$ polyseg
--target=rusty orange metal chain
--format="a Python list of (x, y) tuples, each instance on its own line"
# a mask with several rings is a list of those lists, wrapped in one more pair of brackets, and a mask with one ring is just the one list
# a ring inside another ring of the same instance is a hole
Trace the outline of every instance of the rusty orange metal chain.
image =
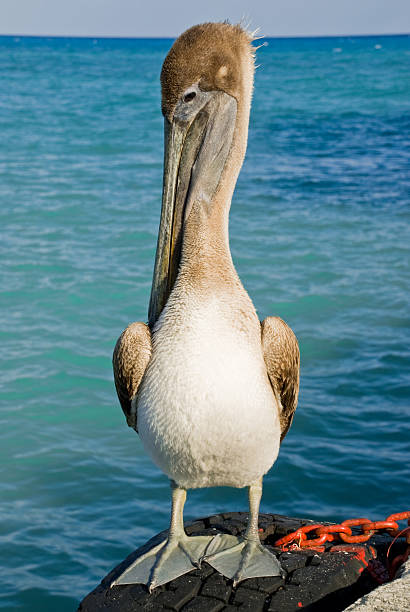
[[(410, 511), (392, 514), (384, 521), (371, 521), (365, 518), (353, 519), (348, 519), (337, 525), (325, 526), (321, 524), (306, 525), (287, 535), (281, 538), (275, 542), (275, 546), (280, 546), (283, 551), (293, 548), (314, 548), (318, 549), (322, 548), (325, 542), (332, 542), (337, 538), (347, 543), (352, 544), (367, 542), (375, 533), (376, 531), (385, 530), (393, 537), (397, 536), (401, 533), (397, 521), (407, 520), (407, 523), (410, 527)], [(363, 533), (354, 535), (352, 531), (351, 527), (359, 527)], [(406, 528), (406, 541), (410, 546), (410, 533)], [(307, 533), (312, 533), (313, 537), (308, 538)]]

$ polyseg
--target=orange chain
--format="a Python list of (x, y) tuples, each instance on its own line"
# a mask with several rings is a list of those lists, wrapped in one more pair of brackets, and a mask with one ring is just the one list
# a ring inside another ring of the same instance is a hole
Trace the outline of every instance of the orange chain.
[[(283, 551), (287, 550), (296, 546), (300, 548), (310, 548), (321, 547), (326, 541), (331, 542), (338, 538), (344, 542), (353, 544), (367, 542), (374, 533), (379, 530), (386, 530), (393, 537), (400, 535), (400, 529), (397, 521), (407, 520), (407, 523), (410, 527), (410, 511), (392, 514), (384, 521), (377, 521), (373, 522), (368, 519), (362, 518), (345, 520), (341, 524), (326, 526), (319, 524), (307, 525), (281, 538), (275, 542), (275, 546), (280, 546)], [(354, 535), (350, 527), (357, 527), (361, 528), (362, 534)], [(406, 530), (406, 541), (410, 546), (410, 532)], [(311, 532), (315, 537), (306, 537)]]

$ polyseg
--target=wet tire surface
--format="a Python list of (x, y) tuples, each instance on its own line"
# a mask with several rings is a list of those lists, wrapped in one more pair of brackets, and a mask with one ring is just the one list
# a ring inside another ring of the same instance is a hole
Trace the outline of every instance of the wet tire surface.
[[(362, 558), (353, 552), (332, 551), (333, 546), (328, 544), (326, 552), (317, 552), (308, 549), (286, 552), (272, 546), (277, 539), (312, 521), (268, 514), (260, 514), (259, 523), (261, 541), (277, 556), (286, 574), (284, 578), (278, 577), (254, 578), (243, 581), (234, 589), (231, 582), (207, 564), (157, 588), (150, 595), (145, 585), (121, 585), (110, 588), (110, 584), (139, 556), (164, 539), (166, 532), (157, 535), (145, 545), (133, 553), (103, 579), (102, 583), (81, 602), (77, 612), (118, 611), (127, 612), (172, 610), (176, 611), (209, 612), (248, 610), (254, 612), (291, 612), (299, 610), (339, 612), (364, 594), (379, 585), (366, 570), (367, 562), (372, 559), (376, 550), (382, 554), (390, 540), (377, 535), (372, 541), (373, 551), (369, 545), (362, 545)], [(209, 535), (219, 533), (242, 535), (245, 531), (248, 517), (248, 513), (227, 513), (200, 519), (184, 526), (188, 535)]]

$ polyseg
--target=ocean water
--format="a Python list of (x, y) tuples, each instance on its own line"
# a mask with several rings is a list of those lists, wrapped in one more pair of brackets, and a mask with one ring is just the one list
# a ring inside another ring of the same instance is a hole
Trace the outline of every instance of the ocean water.
[[(99, 40), (0, 38), (0, 160), (1, 294), (0, 565), (0, 605), (8, 610), (68, 611), (133, 549), (167, 526), (169, 511), (168, 482), (145, 455), (137, 436), (126, 425), (115, 394), (111, 368), (112, 349), (123, 328), (132, 320), (146, 320), (160, 208), (162, 172), (162, 119), (160, 111), (159, 71), (171, 40)], [(377, 519), (409, 508), (410, 374), (409, 248), (410, 242), (410, 37), (377, 37), (269, 41), (259, 50), (247, 156), (234, 197), (230, 220), (231, 246), (236, 267), (262, 318), (270, 314), (282, 316), (296, 332), (301, 348), (301, 393), (295, 420), (274, 467), (266, 477), (261, 511), (332, 520), (361, 516)], [(186, 508), (186, 520), (221, 511), (247, 509), (245, 490), (211, 489), (190, 492)]]

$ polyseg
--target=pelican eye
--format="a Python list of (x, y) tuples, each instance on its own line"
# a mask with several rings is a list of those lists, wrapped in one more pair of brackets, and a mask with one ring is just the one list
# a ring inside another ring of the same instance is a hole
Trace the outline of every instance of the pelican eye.
[(195, 90), (184, 95), (183, 100), (185, 103), (190, 102), (196, 97), (196, 93)]

